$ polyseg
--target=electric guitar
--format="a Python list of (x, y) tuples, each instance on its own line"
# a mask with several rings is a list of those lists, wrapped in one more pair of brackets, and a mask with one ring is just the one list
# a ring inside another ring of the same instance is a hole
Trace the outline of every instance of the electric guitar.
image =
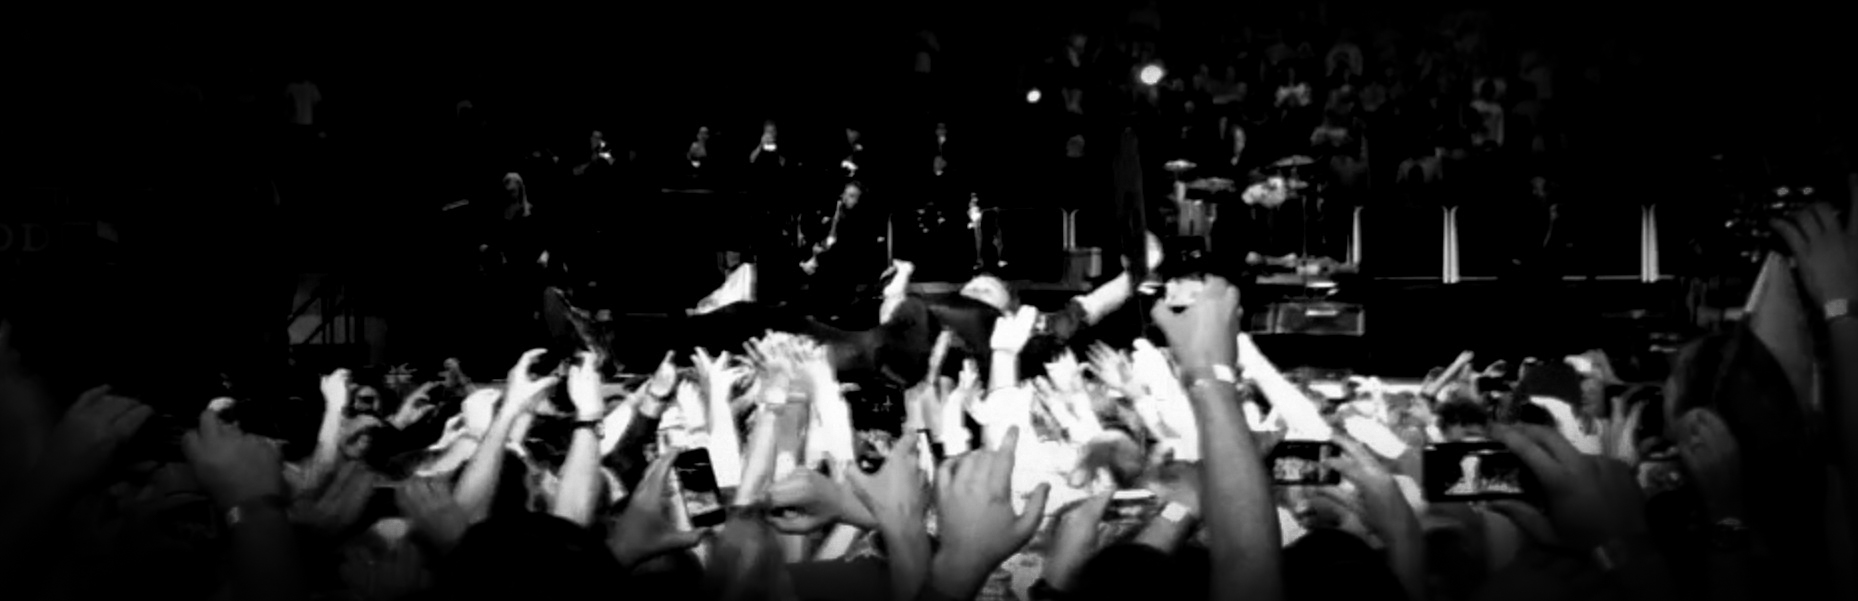
[(812, 245), (810, 257), (799, 265), (810, 276), (817, 270), (819, 258), (833, 247), (838, 240), (838, 229), (846, 210), (845, 202), (841, 199), (836, 205), (834, 213), (830, 220), (827, 234), (824, 240)]

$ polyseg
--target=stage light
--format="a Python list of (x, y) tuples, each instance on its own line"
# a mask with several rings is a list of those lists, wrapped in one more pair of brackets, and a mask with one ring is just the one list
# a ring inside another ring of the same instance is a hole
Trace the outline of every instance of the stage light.
[(1139, 81), (1145, 85), (1153, 86), (1159, 83), (1165, 77), (1165, 70), (1158, 64), (1150, 64), (1145, 66), (1140, 70), (1138, 75)]
[(1038, 104), (1042, 98), (1042, 94), (1040, 90), (1035, 87), (1027, 92), (1026, 97), (1026, 102), (1029, 104)]

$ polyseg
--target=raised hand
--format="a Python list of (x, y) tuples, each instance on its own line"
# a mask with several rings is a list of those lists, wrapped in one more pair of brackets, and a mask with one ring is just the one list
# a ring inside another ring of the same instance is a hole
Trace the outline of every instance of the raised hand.
[(1338, 434), (1332, 440), (1345, 451), (1342, 456), (1329, 459), (1325, 462), (1355, 488), (1359, 501), (1358, 515), (1373, 532), (1383, 537), (1417, 535), (1418, 521), (1395, 478), (1366, 446), (1352, 438)]
[(396, 489), (396, 501), (403, 514), (410, 520), (415, 534), (441, 549), (449, 549), (460, 540), (470, 525), (470, 518), (454, 499), (450, 485), (443, 480), (434, 478), (417, 478), (407, 481)]
[(1821, 203), (1805, 209), (1784, 220), (1775, 220), (1772, 224), (1793, 254), (1800, 278), (1813, 301), (1821, 304), (1838, 299), (1858, 300), (1858, 219), (1847, 217), (1842, 224), (1832, 204)]
[(666, 399), (671, 395), (678, 380), (678, 375), (675, 360), (675, 352), (667, 351), (666, 355), (646, 385), (646, 391), (656, 399)]
[(150, 408), (135, 400), (110, 394), (110, 386), (101, 386), (84, 392), (54, 428), (44, 457), (40, 459), (41, 464), (77, 484), (90, 482), (103, 472), (120, 446), (137, 432), (153, 413)]
[(245, 502), (282, 494), (284, 489), (281, 458), (276, 444), (262, 438), (243, 433), (236, 426), (223, 422), (215, 412), (205, 411), (200, 415), (198, 428), (183, 437), (182, 450), (202, 487), (220, 507), (234, 507)]
[(1120, 391), (1129, 396), (1141, 396), (1134, 386), (1135, 382), (1134, 366), (1126, 355), (1102, 343), (1095, 343), (1088, 352), (1091, 370), (1107, 387)]
[(609, 548), (622, 565), (631, 567), (663, 554), (696, 546), (710, 533), (708, 529), (680, 531), (671, 517), (671, 503), (675, 502), (674, 491), (670, 483), (672, 465), (679, 452), (675, 449), (667, 449), (650, 465), (637, 490), (630, 496), (625, 510), (620, 514), (608, 540)]
[(406, 396), (395, 413), (390, 419), (390, 423), (397, 429), (405, 429), (436, 409), (429, 401), (431, 391), (442, 384), (439, 382), (431, 382), (422, 385)]
[(1082, 392), (1084, 384), (1082, 376), (1082, 368), (1074, 354), (1067, 349), (1059, 355), (1055, 360), (1046, 364), (1046, 371), (1055, 391), (1062, 394), (1072, 394)]
[(339, 411), (347, 408), (351, 386), (351, 373), (346, 369), (337, 369), (321, 379), (319, 388), (328, 410), (333, 411)]
[(505, 395), (506, 402), (511, 410), (529, 411), (559, 382), (559, 378), (553, 375), (537, 378), (531, 375), (532, 366), (539, 357), (546, 353), (546, 349), (533, 349), (523, 354), (508, 373)]
[(1175, 356), (1189, 371), (1209, 368), (1214, 365), (1234, 366), (1237, 362), (1238, 354), (1235, 337), (1239, 331), (1239, 290), (1222, 278), (1210, 276), (1205, 279), (1205, 287), (1193, 303), (1180, 312), (1165, 304), (1157, 305), (1152, 313), (1154, 321), (1163, 331)]
[(1537, 426), (1518, 425), (1493, 428), (1494, 437), (1519, 456), (1541, 483), (1547, 494), (1547, 509), (1558, 539), (1563, 543), (1577, 549), (1593, 549), (1614, 541), (1633, 540), (1649, 532), (1644, 515), (1644, 501), (1635, 477), (1625, 465), (1609, 457), (1584, 455), (1555, 430)]
[(1675, 446), (1688, 473), (1699, 489), (1706, 509), (1714, 519), (1742, 518), (1743, 504), (1741, 457), (1736, 439), (1720, 416), (1708, 409), (1694, 409), (1682, 416), (1675, 429), (1679, 437)]
[(692, 357), (697, 377), (711, 394), (728, 393), (737, 382), (745, 380), (752, 375), (752, 370), (744, 367), (733, 366), (733, 357), (726, 351), (712, 357), (705, 349), (698, 348)]
[(601, 360), (597, 353), (583, 352), (579, 354), (578, 363), (570, 368), (567, 380), (567, 388), (571, 401), (575, 407), (577, 421), (594, 421), (602, 419), (606, 412), (606, 404), (601, 392), (602, 381), (598, 368)]
[(847, 482), (856, 496), (878, 521), (889, 526), (921, 525), (926, 515), (928, 500), (919, 455), (919, 433), (909, 432), (886, 452), (885, 462), (876, 474), (868, 475), (856, 469), (844, 469)]
[(1021, 513), (1014, 512), (1012, 500), (1012, 476), (1015, 467), (1020, 428), (1012, 427), (997, 449), (975, 451), (946, 462), (940, 467), (937, 479), (937, 521), (941, 545), (935, 556), (933, 573), (938, 592), (956, 598), (966, 598), (978, 589), (981, 580), (1032, 538), (1043, 515), (1050, 488), (1049, 484), (1041, 484), (1033, 491)]
[(1039, 316), (1037, 309), (1028, 306), (1020, 308), (1018, 312), (1000, 317), (995, 322), (990, 344), (991, 350), (1015, 353), (1021, 351), (1028, 341)]
[(1060, 591), (1067, 591), (1072, 587), (1083, 568), (1099, 549), (1102, 517), (1112, 499), (1112, 493), (1103, 493), (1087, 498), (1065, 510), (1061, 516), (1053, 538), (1046, 552), (1042, 577), (1049, 585)]
[(767, 517), (767, 522), (779, 532), (790, 534), (808, 534), (822, 530), (836, 523), (843, 522), (867, 529), (877, 527), (877, 522), (870, 510), (849, 491), (831, 478), (814, 470), (801, 469), (794, 471), (770, 485), (764, 495), (767, 504), (772, 510)]

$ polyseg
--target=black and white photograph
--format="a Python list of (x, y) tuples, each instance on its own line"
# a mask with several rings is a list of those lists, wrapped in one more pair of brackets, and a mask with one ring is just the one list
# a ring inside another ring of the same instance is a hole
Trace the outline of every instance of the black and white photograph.
[(216, 6), (25, 3), (7, 10), (0, 245), (0, 597), (10, 601), (348, 601), (555, 600), (844, 601), (1858, 599), (1858, 522), (1858, 76), (1850, 2), (1691, 3), (1446, 0), (823, 2)]

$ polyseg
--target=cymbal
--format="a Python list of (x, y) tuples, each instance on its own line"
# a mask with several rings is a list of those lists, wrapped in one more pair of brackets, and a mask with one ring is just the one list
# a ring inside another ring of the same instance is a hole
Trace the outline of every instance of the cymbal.
[(1294, 155), (1280, 160), (1272, 164), (1273, 167), (1302, 167), (1314, 164), (1314, 160), (1308, 156), (1300, 155)]
[(1208, 191), (1229, 191), (1235, 189), (1235, 181), (1224, 178), (1203, 178), (1185, 184), (1188, 189)]
[(1196, 163), (1182, 159), (1177, 159), (1166, 163), (1164, 167), (1168, 171), (1176, 173), (1180, 173), (1192, 170), (1198, 167)]

